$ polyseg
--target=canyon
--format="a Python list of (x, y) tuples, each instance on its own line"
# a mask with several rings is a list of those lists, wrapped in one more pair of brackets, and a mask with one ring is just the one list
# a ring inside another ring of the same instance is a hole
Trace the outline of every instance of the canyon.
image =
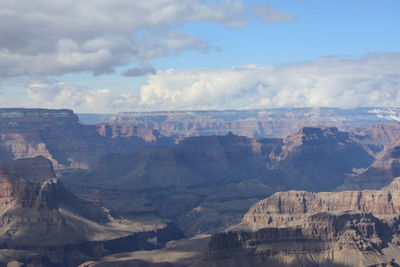
[(106, 209), (95, 202), (84, 200), (76, 196), (56, 177), (50, 161), (42, 156), (26, 159), (19, 159), (0, 165), (0, 261), (3, 265), (12, 260), (28, 266), (75, 266), (84, 260), (94, 259), (107, 254), (129, 250), (150, 249), (161, 247), (168, 241), (182, 237), (182, 233), (167, 221), (159, 218), (141, 218), (137, 220), (121, 217)]
[(396, 178), (389, 186), (379, 190), (348, 191), (340, 192), (316, 192), (298, 191), (278, 192), (269, 197), (254, 204), (245, 215), (240, 223), (212, 236), (202, 235), (168, 243), (164, 249), (149, 251), (139, 251), (130, 253), (109, 255), (98, 261), (83, 264), (82, 266), (135, 266), (157, 266), (161, 264), (168, 266), (302, 266), (397, 266), (400, 261), (400, 234), (399, 230), (400, 218), (400, 178)]
[(96, 118), (92, 116), (90, 118), (86, 115), (81, 116), (89, 123), (102, 122), (120, 125), (129, 124), (133, 124), (141, 127), (154, 129), (166, 136), (174, 136), (179, 140), (186, 137), (194, 136), (225, 135), (230, 132), (242, 136), (246, 136), (252, 138), (279, 137), (281, 138), (297, 131), (304, 126), (314, 126), (327, 125), (336, 127), (343, 131), (347, 131), (359, 128), (365, 128), (371, 125), (384, 122), (400, 122), (400, 108), (387, 107), (375, 107), (353, 108), (344, 109), (340, 108), (330, 108), (322, 107), (320, 108), (285, 108), (242, 110), (215, 110), (193, 111), (165, 111), (143, 112), (123, 112), (113, 115), (100, 115)]
[[(68, 169), (90, 169), (104, 154), (112, 152), (130, 152), (139, 147), (154, 144), (170, 143), (174, 141), (163, 137), (154, 130), (146, 129), (142, 129), (135, 126), (126, 127), (120, 131), (124, 131), (124, 136), (117, 135), (118, 130), (112, 129), (106, 125), (86, 125), (79, 123), (79, 117), (70, 110), (27, 109), (11, 108), (4, 108), (0, 110), (0, 163), (13, 159), (35, 157), (41, 155), (51, 160), (57, 170)], [(115, 133), (109, 134), (110, 131)]]
[[(317, 191), (333, 190), (343, 185), (346, 180), (358, 174), (357, 170), (369, 168), (375, 161), (374, 154), (365, 147), (369, 147), (364, 136), (340, 131), (334, 127), (304, 127), (297, 132), (283, 139), (277, 138), (251, 138), (229, 134), (222, 136), (191, 137), (183, 139), (178, 145), (142, 148), (130, 154), (109, 154), (103, 157), (91, 172), (62, 176), (62, 180), (76, 193), (81, 196), (103, 202), (111, 209), (126, 215), (151, 214), (170, 219), (189, 236), (202, 233), (212, 233), (222, 230), (228, 225), (238, 223), (243, 215), (252, 204), (276, 192), (295, 189)], [(384, 146), (379, 146), (373, 151), (380, 149), (384, 152)], [(386, 183), (390, 182), (391, 178), (387, 177)]]
[[(400, 165), (400, 124), (396, 122), (396, 109), (365, 108), (353, 110), (329, 109), (281, 109), (269, 112), (265, 117), (274, 120), (267, 133), (254, 133), (252, 116), (263, 111), (201, 112), (182, 112), (141, 114), (120, 114), (97, 121), (95, 116), (89, 116), (91, 124), (83, 124), (72, 110), (18, 109), (0, 109), (0, 213), (0, 264), (16, 261), (26, 265), (39, 266), (119, 266), (156, 266), (164, 260), (173, 266), (259, 266), (267, 262), (271, 266), (289, 265), (356, 266), (356, 260), (368, 266), (397, 264), (397, 237), (399, 185)], [(175, 119), (181, 123), (175, 126), (168, 123)], [(355, 255), (353, 262), (348, 255), (349, 251)], [(224, 123), (215, 123), (216, 118)]]

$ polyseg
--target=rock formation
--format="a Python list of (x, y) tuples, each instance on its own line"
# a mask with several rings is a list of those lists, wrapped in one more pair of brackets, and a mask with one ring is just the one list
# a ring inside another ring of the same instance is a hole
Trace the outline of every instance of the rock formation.
[(383, 187), (387, 185), (395, 178), (400, 176), (400, 145), (396, 145), (396, 146), (388, 148), (377, 155), (375, 161), (367, 168), (358, 174), (351, 175), (345, 179), (344, 183), (337, 190), (350, 190), (373, 189), (378, 189)]
[(253, 205), (240, 224), (231, 228), (226, 232), (217, 234), (212, 237), (204, 260), (207, 266), (317, 266), (396, 266), (400, 261), (400, 234), (399, 230), (400, 218), (400, 204), (399, 178), (388, 187), (381, 190), (332, 192), (315, 193), (302, 191), (279, 192)]
[(153, 131), (132, 126), (128, 129), (124, 129), (114, 130), (115, 134), (111, 136), (107, 135), (108, 125), (86, 125), (80, 124), (77, 116), (70, 110), (27, 109), (13, 108), (8, 109), (0, 109), (0, 162), (5, 162), (13, 159), (35, 157), (41, 155), (51, 160), (56, 169), (75, 168), (89, 169), (103, 155), (110, 152), (116, 152), (125, 153), (134, 151), (138, 147), (143, 146), (149, 143), (173, 143), (172, 139), (164, 138)]
[(16, 256), (7, 258), (27, 263), (27, 259), (23, 257), (24, 251), (41, 256), (41, 267), (53, 264), (59, 266), (72, 266), (89, 259), (95, 259), (101, 256), (119, 251), (156, 248), (162, 246), (165, 242), (182, 236), (179, 230), (161, 220), (145, 221), (147, 220), (138, 221), (112, 216), (110, 212), (96, 203), (83, 200), (77, 197), (70, 191), (56, 178), (50, 161), (42, 157), (28, 159), (19, 159), (0, 166), (0, 259), (5, 255), (12, 254)]
[(353, 173), (354, 169), (365, 168), (369, 166), (375, 158), (365, 150), (364, 147), (354, 140), (350, 133), (340, 131), (335, 127), (321, 127), (303, 127), (298, 132), (288, 136), (283, 139), (283, 146), (279, 153), (274, 152), (271, 156), (275, 161), (275, 168), (279, 169), (286, 184), (290, 184), (292, 189), (319, 190), (329, 190), (342, 184), (345, 177)]
[(99, 261), (83, 263), (81, 267), (114, 266), (187, 266), (195, 267), (208, 266), (243, 266), (247, 267), (270, 266), (326, 266), (333, 267), (398, 266), (400, 259), (400, 233), (399, 229), (400, 221), (400, 177), (389, 186), (383, 190), (335, 192), (325, 192), (317, 193), (302, 191), (279, 192), (255, 204), (248, 212), (241, 223), (222, 232), (210, 236), (198, 236), (168, 243), (164, 249), (149, 251), (140, 251), (106, 256)]
[[(353, 168), (366, 168), (374, 159), (361, 145), (351, 139), (349, 134), (330, 127), (304, 127), (298, 132), (284, 139), (261, 139), (238, 136), (231, 133), (224, 136), (191, 137), (182, 140), (179, 144), (172, 146), (142, 148), (131, 154), (110, 154), (102, 158), (93, 172), (80, 176), (66, 177), (62, 179), (80, 195), (103, 201), (112, 209), (126, 214), (153, 213), (171, 219), (189, 235), (222, 230), (228, 225), (238, 223), (243, 215), (253, 203), (277, 191), (292, 189), (317, 190), (329, 190), (341, 185), (347, 174), (352, 173)], [(123, 203), (135, 203), (128, 206)]]

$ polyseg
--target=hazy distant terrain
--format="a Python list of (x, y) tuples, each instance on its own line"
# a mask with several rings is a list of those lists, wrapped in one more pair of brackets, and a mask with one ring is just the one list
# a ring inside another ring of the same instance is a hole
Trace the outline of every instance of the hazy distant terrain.
[(285, 108), (265, 109), (243, 110), (233, 110), (189, 111), (129, 112), (118, 113), (113, 115), (93, 114), (89, 115), (85, 114), (78, 114), (83, 123), (98, 123), (103, 122), (113, 124), (133, 124), (140, 127), (158, 130), (161, 134), (178, 138), (193, 136), (224, 135), (231, 132), (237, 135), (252, 137), (283, 137), (297, 131), (302, 127), (307, 126), (335, 126), (342, 130), (349, 130), (359, 128), (364, 128), (376, 123), (385, 122), (396, 122), (400, 121), (400, 108), (395, 108), (375, 107), (373, 108), (354, 108), (350, 109), (332, 108)]

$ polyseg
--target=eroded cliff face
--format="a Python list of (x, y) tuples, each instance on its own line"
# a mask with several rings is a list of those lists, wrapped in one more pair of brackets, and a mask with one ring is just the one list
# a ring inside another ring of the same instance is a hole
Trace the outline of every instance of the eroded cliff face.
[(112, 138), (123, 138), (138, 137), (142, 138), (145, 142), (156, 142), (160, 140), (160, 139), (164, 139), (165, 142), (172, 143), (172, 138), (166, 138), (161, 135), (159, 131), (152, 129), (139, 127), (135, 125), (131, 124), (120, 125), (106, 124), (98, 124), (97, 127), (97, 132), (102, 136)]
[(245, 227), (247, 226), (252, 229), (259, 229), (269, 227), (280, 227), (297, 226), (301, 223), (301, 219), (309, 216), (309, 214), (320, 213), (337, 213), (349, 211), (356, 211), (364, 213), (371, 213), (375, 216), (396, 216), (400, 214), (400, 191), (396, 190), (391, 190), (389, 186), (386, 190), (349, 191), (337, 192), (321, 192), (317, 193), (302, 191), (297, 191), (279, 192), (264, 200), (262, 200), (253, 206), (245, 216), (239, 227)]
[(358, 136), (359, 141), (366, 144), (370, 146), (371, 150), (377, 152), (383, 151), (384, 149), (388, 149), (395, 146), (400, 140), (400, 123), (396, 122), (386, 122), (384, 123), (380, 123), (374, 124), (364, 129), (360, 129), (355, 132)]
[(346, 132), (340, 131), (335, 127), (321, 127), (303, 127), (297, 132), (283, 139), (283, 145), (281, 150), (276, 150), (271, 154), (271, 158), (274, 159), (274, 168), (279, 170), (286, 184), (291, 184), (293, 188), (317, 191), (328, 190), (341, 185), (347, 175), (351, 175), (356, 169), (368, 167), (373, 162), (374, 158), (362, 145), (355, 141), (350, 133)]
[(279, 192), (266, 199), (259, 202), (250, 209), (240, 224), (225, 231), (211, 236), (199, 236), (169, 243), (164, 249), (145, 252), (144, 251), (110, 255), (97, 262), (89, 262), (81, 266), (121, 266), (125, 264), (131, 266), (159, 266), (156, 264), (165, 264), (169, 266), (189, 266), (193, 267), (208, 266), (222, 267), (235, 266), (255, 267), (268, 266), (324, 266), (335, 267), (397, 266), (400, 261), (400, 222), (399, 195), (400, 178), (394, 181), (390, 186), (382, 190), (368, 191), (326, 192), (318, 193), (299, 191)]
[(22, 256), (24, 251), (39, 255), (41, 260), (39, 266), (51, 266), (50, 262), (58, 266), (72, 266), (89, 259), (95, 259), (106, 254), (119, 252), (127, 250), (152, 249), (159, 247), (169, 240), (182, 237), (182, 233), (167, 222), (156, 218), (147, 220), (143, 219), (138, 221), (111, 215), (110, 211), (102, 207), (97, 203), (83, 200), (77, 197), (56, 178), (50, 161), (42, 157), (27, 159), (19, 159), (0, 166), (0, 259), (12, 250), (15, 257), (7, 258), (28, 263)]
[[(137, 150), (134, 154), (110, 154), (102, 158), (94, 171), (83, 176), (67, 177), (64, 181), (83, 196), (100, 200), (114, 209), (127, 214), (134, 213), (155, 213), (161, 216), (172, 219), (189, 235), (222, 230), (228, 225), (236, 224), (252, 204), (277, 191), (294, 189), (315, 190), (330, 190), (340, 185), (348, 174), (356, 167), (368, 167), (373, 157), (356, 142), (351, 139), (349, 134), (330, 127), (307, 127), (283, 140), (278, 138), (262, 139), (239, 136), (230, 133), (224, 136), (214, 136), (192, 137), (184, 139), (178, 144), (173, 146), (145, 148)], [(122, 203), (133, 203), (128, 206)]]
[(396, 179), (389, 187), (379, 190), (333, 192), (323, 192), (317, 193), (301, 191), (278, 192), (252, 206), (239, 225), (232, 227), (225, 232), (214, 235), (211, 239), (204, 261), (209, 266), (280, 266), (284, 265), (295, 266), (396, 266), (400, 261), (400, 234), (399, 230), (400, 220), (400, 208), (399, 204), (400, 193), (398, 186), (400, 179)]
[(378, 154), (375, 161), (367, 168), (362, 172), (356, 175), (351, 175), (345, 179), (344, 183), (337, 190), (350, 190), (373, 189), (378, 189), (388, 185), (395, 178), (400, 176), (400, 146), (396, 145), (385, 150)]
[[(109, 152), (118, 152), (125, 153), (134, 151), (138, 147), (147, 145), (149, 143), (155, 144), (168, 143), (173, 143), (172, 139), (164, 138), (160, 135), (147, 129), (142, 129), (132, 125), (127, 128), (117, 128), (105, 125), (81, 125), (77, 116), (70, 110), (25, 109), (0, 109), (0, 162), (5, 162), (12, 159), (35, 157), (41, 155), (51, 160), (56, 169), (76, 168), (89, 169), (95, 164), (100, 157)], [(110, 136), (108, 133), (110, 127), (112, 132)]]
[[(108, 204), (111, 208), (126, 214), (155, 213), (161, 216), (172, 219), (187, 233), (192, 233), (220, 229), (233, 219), (236, 224), (241, 219), (241, 213), (245, 212), (252, 203), (265, 196), (266, 192), (272, 192), (272, 187), (257, 179), (265, 179), (275, 186), (279, 181), (269, 173), (267, 166), (269, 162), (268, 156), (274, 147), (280, 145), (280, 139), (264, 140), (251, 139), (230, 134), (226, 136), (196, 137), (186, 139), (174, 146), (141, 149), (133, 154), (109, 154), (101, 160), (94, 171), (81, 177), (71, 177), (65, 178), (65, 182), (77, 192), (87, 197), (98, 199)], [(244, 204), (236, 203), (239, 199), (244, 200)], [(240, 213), (233, 212), (238, 209)], [(218, 213), (222, 216), (214, 216)]]

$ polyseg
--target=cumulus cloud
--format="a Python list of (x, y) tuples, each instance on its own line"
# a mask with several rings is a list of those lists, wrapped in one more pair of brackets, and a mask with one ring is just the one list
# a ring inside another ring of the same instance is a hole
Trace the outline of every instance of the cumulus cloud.
[(25, 1), (21, 0), (2, 0), (0, 14), (0, 76), (35, 75), (61, 74), (71, 72), (82, 72), (87, 71), (97, 74), (113, 72), (118, 67), (133, 63), (149, 62), (150, 59), (176, 54), (187, 49), (196, 49), (204, 52), (208, 50), (209, 45), (196, 37), (176, 30), (178, 26), (188, 21), (207, 22), (214, 22), (230, 27), (237, 27), (246, 25), (246, 6), (242, 0), (212, 0), (208, 1), (198, 0), (168, 0), (146, 1), (118, 0), (109, 1), (97, 0), (87, 0), (83, 1), (65, 0), (56, 1), (46, 0)]
[(354, 107), (359, 106), (397, 106), (400, 102), (400, 53), (387, 53), (385, 54), (372, 54), (359, 59), (346, 59), (333, 57), (273, 67), (252, 65), (226, 69), (205, 69), (171, 70), (161, 71), (154, 75), (149, 75), (147, 84), (141, 87), (137, 98), (141, 108), (154, 109), (199, 109), (252, 108), (326, 106)]
[(106, 112), (112, 112), (118, 109), (130, 109), (135, 103), (135, 99), (132, 95), (126, 94), (118, 94), (109, 89), (87, 90), (78, 86), (56, 81), (42, 80), (33, 80), (28, 83), (26, 91), (28, 100), (25, 106), (35, 107), (56, 108), (69, 108), (80, 111), (81, 110), (92, 110)]
[(325, 106), (330, 107), (387, 106), (398, 106), (400, 102), (400, 53), (384, 53), (380, 54), (371, 54), (359, 59), (350, 59), (335, 57), (329, 57), (316, 60), (276, 66), (267, 66), (249, 65), (226, 69), (206, 68), (158, 71), (148, 75), (147, 83), (140, 87), (137, 92), (132, 88), (132, 94), (120, 94), (108, 89), (90, 90), (77, 86), (49, 80), (30, 81), (27, 87), (27, 96), (29, 100), (25, 106), (38, 106), (52, 108), (68, 107), (80, 111), (111, 112), (133, 110), (175, 110), (208, 109), (237, 109), (287, 107), (318, 107)]
[(287, 22), (293, 21), (297, 18), (292, 14), (279, 11), (267, 6), (263, 5), (255, 5), (252, 7), (255, 15), (268, 22), (272, 23)]

